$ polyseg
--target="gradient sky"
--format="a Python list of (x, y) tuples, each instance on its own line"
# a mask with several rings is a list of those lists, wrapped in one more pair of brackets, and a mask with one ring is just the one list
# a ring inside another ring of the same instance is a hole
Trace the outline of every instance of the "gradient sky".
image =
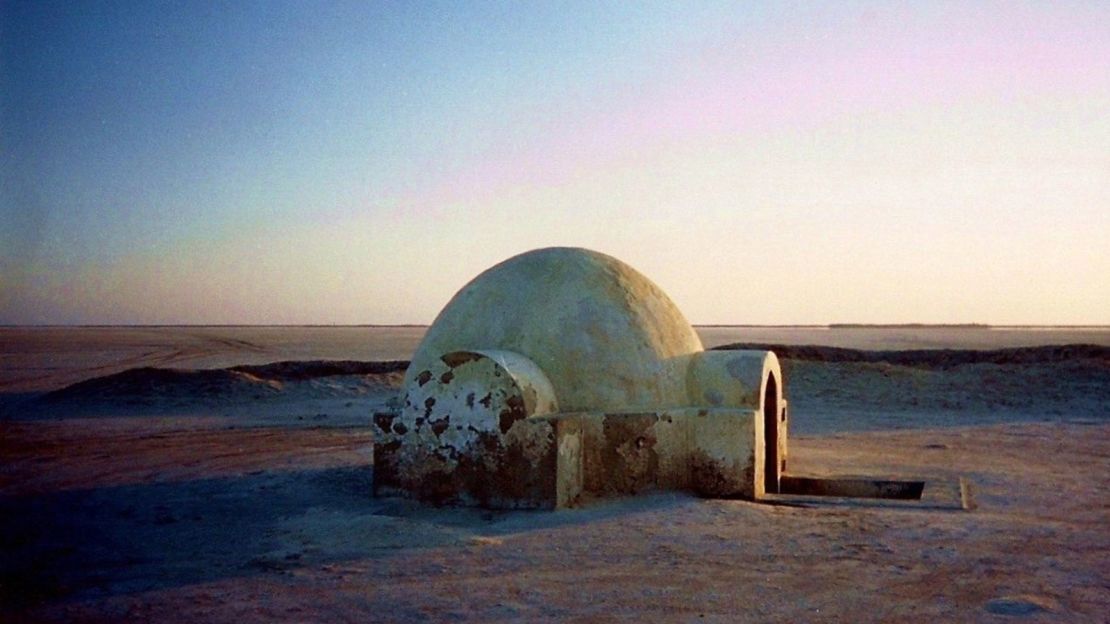
[(660, 284), (694, 323), (977, 322), (1004, 324), (1110, 324), (1110, 2), (642, 3), (95, 2), (4, 2), (0, 8), (0, 323), (427, 323), (465, 281), (503, 258), (540, 246), (585, 246), (622, 258)]

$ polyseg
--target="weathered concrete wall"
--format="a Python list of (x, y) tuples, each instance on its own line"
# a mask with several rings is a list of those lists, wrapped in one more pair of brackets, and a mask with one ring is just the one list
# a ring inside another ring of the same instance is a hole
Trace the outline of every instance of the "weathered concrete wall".
[(375, 493), (406, 493), (438, 503), (458, 503), (500, 507), (554, 507), (557, 503), (559, 452), (570, 453), (578, 443), (560, 438), (577, 436), (577, 425), (529, 417), (553, 413), (558, 404), (550, 383), (539, 368), (519, 354), (502, 351), (469, 351), (449, 353), (412, 374), (399, 413), (374, 415), (379, 440), (375, 450)]
[(753, 409), (761, 409), (768, 376), (772, 374), (781, 379), (781, 370), (777, 359), (771, 351), (738, 350), (734, 351), (702, 351), (689, 356), (686, 374), (688, 405), (711, 407), (727, 407)]
[(704, 496), (758, 498), (763, 495), (762, 421), (758, 411), (720, 408), (708, 409), (687, 408), (633, 413), (586, 413), (572, 415), (581, 421), (583, 452), (583, 493), (588, 496), (625, 495), (654, 490), (687, 490)]
[(675, 357), (702, 351), (700, 339), (675, 305), (655, 284), (627, 265), (611, 257), (584, 249), (547, 248), (516, 256), (484, 272), (461, 289), (438, 316), (415, 353), (406, 384), (447, 352), (492, 349), (514, 351), (533, 361), (550, 379), (564, 411), (652, 409), (686, 404), (685, 363)]
[[(783, 375), (776, 355), (769, 351), (740, 350), (736, 351), (704, 351), (690, 356), (686, 375), (690, 405), (755, 409), (762, 414), (769, 409), (776, 410), (772, 420), (775, 424), (776, 474), (771, 475), (773, 482), (784, 469), (787, 445), (787, 431), (788, 427)], [(773, 405), (768, 405), (768, 390), (773, 387)]]
[(565, 413), (515, 420), (505, 435), (483, 432), (462, 446), (433, 445), (412, 429), (397, 434), (399, 419), (391, 423), (381, 417), (378, 424), (385, 440), (375, 451), (375, 495), (407, 495), (439, 504), (470, 504), (499, 508), (562, 508), (575, 505), (584, 499), (629, 495), (658, 490), (686, 490), (703, 496), (757, 499), (763, 496), (762, 422), (757, 411), (726, 409), (682, 409), (639, 413)]

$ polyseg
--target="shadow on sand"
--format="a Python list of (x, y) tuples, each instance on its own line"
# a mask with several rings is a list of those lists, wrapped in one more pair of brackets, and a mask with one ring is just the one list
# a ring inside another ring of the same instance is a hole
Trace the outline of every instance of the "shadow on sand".
[(399, 499), (371, 497), (372, 467), (358, 466), (290, 472), (268, 471), (234, 477), (107, 487), (40, 494), (0, 497), (0, 604), (17, 610), (47, 604), (96, 599), (207, 582), (230, 577), (290, 573), (298, 568), (354, 559), (375, 560), (415, 549), (466, 546), (481, 538), (597, 521), (673, 505), (696, 504), (696, 499), (680, 495), (662, 495), (602, 503), (583, 510), (493, 512), (477, 509), (430, 507)]

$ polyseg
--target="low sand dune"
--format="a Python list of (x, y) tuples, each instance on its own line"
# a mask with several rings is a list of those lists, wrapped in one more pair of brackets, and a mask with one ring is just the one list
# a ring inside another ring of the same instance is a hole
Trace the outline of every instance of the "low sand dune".
[(240, 361), (251, 356), (265, 357), (266, 347), (234, 335), (223, 335), (219, 332), (201, 329), (186, 331), (173, 328), (142, 328), (108, 327), (101, 328), (60, 327), (56, 328), (1, 328), (0, 335), (5, 348), (0, 360), (0, 392), (29, 392), (56, 389), (81, 380), (140, 367), (166, 367), (178, 365), (202, 366), (215, 359), (233, 357)]
[[(792, 426), (796, 433), (809, 433), (985, 424), (1023, 420), (1106, 418), (1110, 397), (1110, 347), (1091, 345), (1061, 345), (993, 350), (954, 350), (869, 351), (809, 345), (764, 345), (736, 344), (718, 348), (754, 348), (775, 350), (782, 360), (794, 418)], [(181, 369), (139, 368), (85, 380), (48, 393), (15, 408), (24, 412), (72, 414), (98, 412), (119, 415), (122, 410), (157, 413), (166, 408), (216, 407), (237, 408), (262, 400), (288, 407), (298, 402), (362, 398), (395, 391), (407, 363), (403, 361), (373, 362), (316, 360), (279, 362), (217, 369)], [(361, 403), (341, 412), (348, 419), (366, 415)]]
[(813, 433), (990, 424), (1027, 420), (1110, 419), (1110, 347), (1095, 345), (1058, 345), (988, 350), (928, 350), (872, 351), (816, 346), (734, 344), (719, 348), (753, 348), (774, 350), (782, 360), (796, 433)]
[(1110, 361), (1110, 346), (1090, 344), (1068, 344), (996, 349), (956, 349), (866, 350), (818, 345), (794, 345), (755, 343), (732, 343), (715, 347), (716, 350), (738, 350), (742, 349), (773, 350), (780, 359), (823, 362), (883, 363), (902, 366), (948, 369), (967, 364), (1027, 365), (1045, 364), (1081, 360)]
[(326, 379), (354, 379), (364, 385), (397, 385), (407, 366), (405, 361), (372, 362), (332, 361), (287, 362), (258, 365), (246, 365), (220, 369), (191, 370), (144, 367), (82, 381), (45, 394), (40, 400), (47, 403), (66, 403), (77, 409), (98, 403), (146, 399), (150, 402), (171, 398), (199, 401), (214, 400), (223, 402), (261, 398), (282, 393), (288, 386)]
[(408, 358), (425, 331), (424, 327), (169, 327), (0, 327), (0, 393), (52, 391), (79, 381), (141, 367), (177, 368), (187, 369), (220, 368), (248, 364), (263, 364), (284, 360), (391, 360)]
[[(427, 329), (421, 326), (339, 326), (331, 327), (261, 326), (241, 327), (168, 326), (162, 327), (0, 327), (0, 393), (53, 391), (78, 381), (140, 367), (185, 368), (220, 368), (246, 364), (262, 364), (282, 360), (352, 360), (367, 361), (409, 359)], [(860, 328), (708, 326), (696, 328), (706, 348), (740, 342), (786, 345), (816, 345), (877, 350), (944, 349), (992, 349), (1038, 345), (1091, 344), (1110, 346), (1110, 328), (938, 328), (922, 327)]]

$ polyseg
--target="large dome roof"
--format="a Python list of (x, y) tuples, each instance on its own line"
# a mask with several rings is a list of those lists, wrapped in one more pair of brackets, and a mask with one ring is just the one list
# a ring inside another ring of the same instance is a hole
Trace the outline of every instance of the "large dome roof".
[(615, 258), (589, 250), (574, 248), (547, 248), (521, 254), (492, 267), (463, 287), (439, 314), (414, 355), (407, 381), (445, 354), (456, 351), (492, 349), (512, 351), (525, 355), (540, 367), (552, 383), (561, 411), (594, 410), (624, 410), (686, 404), (684, 363), (675, 358), (703, 350), (700, 339), (672, 301), (656, 285), (634, 269)]

